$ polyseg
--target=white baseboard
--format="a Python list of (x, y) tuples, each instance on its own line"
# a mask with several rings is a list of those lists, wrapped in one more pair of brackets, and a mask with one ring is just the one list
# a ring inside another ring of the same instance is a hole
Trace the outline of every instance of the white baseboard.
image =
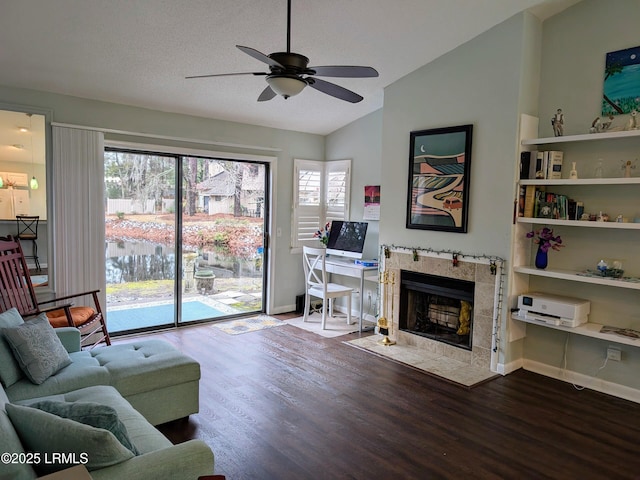
[(295, 311), (296, 307), (295, 305), (284, 305), (286, 306), (282, 306), (274, 307), (267, 312), (267, 314), (271, 315), (287, 313)]
[(534, 361), (525, 359), (522, 367), (526, 370), (583, 387), (589, 389), (638, 403), (640, 403), (640, 390), (607, 381), (594, 377), (563, 369), (549, 365)]
[(513, 361), (506, 364), (498, 363), (496, 368), (496, 372), (503, 375), (507, 375), (523, 367), (523, 362), (522, 358), (517, 360)]

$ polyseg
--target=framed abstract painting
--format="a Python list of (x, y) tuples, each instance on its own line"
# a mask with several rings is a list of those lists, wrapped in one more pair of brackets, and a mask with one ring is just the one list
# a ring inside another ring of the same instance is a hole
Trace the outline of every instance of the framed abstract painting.
[(466, 233), (468, 220), (471, 152), (473, 125), (456, 126), (410, 132), (410, 146), (406, 227), (412, 229), (419, 229)]

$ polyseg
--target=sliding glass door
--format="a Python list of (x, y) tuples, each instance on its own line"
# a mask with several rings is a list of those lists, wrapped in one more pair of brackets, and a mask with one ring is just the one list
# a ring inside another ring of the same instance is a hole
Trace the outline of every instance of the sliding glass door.
[(266, 258), (265, 245), (267, 165), (258, 163), (185, 156), (168, 156), (108, 149), (105, 153), (107, 308), (107, 319), (110, 332), (115, 333), (148, 330), (188, 323), (219, 319), (263, 311), (266, 275), (264, 267)]

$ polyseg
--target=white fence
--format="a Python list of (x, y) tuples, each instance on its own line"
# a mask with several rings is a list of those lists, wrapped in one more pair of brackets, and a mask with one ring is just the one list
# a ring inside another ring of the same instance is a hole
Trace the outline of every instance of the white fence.
[[(107, 199), (107, 207), (106, 214), (116, 214), (120, 212), (127, 214), (150, 214), (155, 213), (155, 202), (152, 200), (141, 201), (130, 199)], [(175, 203), (175, 199), (163, 199), (162, 202), (163, 214), (174, 208)]]

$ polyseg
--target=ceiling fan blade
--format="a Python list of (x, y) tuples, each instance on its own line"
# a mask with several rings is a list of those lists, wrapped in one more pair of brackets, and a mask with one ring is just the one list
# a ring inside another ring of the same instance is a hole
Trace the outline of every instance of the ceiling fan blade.
[(337, 98), (353, 103), (357, 103), (364, 99), (363, 97), (341, 86), (315, 78), (306, 78), (308, 85), (317, 90)]
[(337, 77), (350, 78), (363, 78), (378, 77), (378, 72), (374, 68), (366, 66), (319, 66), (315, 67), (309, 67), (310, 69), (315, 71), (317, 76)]
[(235, 73), (213, 74), (204, 75), (188, 76), (184, 78), (187, 79), (204, 78), (215, 77), (231, 76), (240, 75), (247, 75), (262, 76), (269, 75), (269, 73), (265, 72), (237, 72)]
[(268, 101), (272, 99), (276, 96), (276, 93), (272, 90), (270, 86), (267, 86), (262, 92), (258, 98), (258, 102)]
[(285, 68), (283, 65), (270, 57), (252, 48), (244, 46), (236, 45), (236, 47), (245, 53), (256, 59), (269, 65), (269, 66), (276, 67), (283, 69)]

